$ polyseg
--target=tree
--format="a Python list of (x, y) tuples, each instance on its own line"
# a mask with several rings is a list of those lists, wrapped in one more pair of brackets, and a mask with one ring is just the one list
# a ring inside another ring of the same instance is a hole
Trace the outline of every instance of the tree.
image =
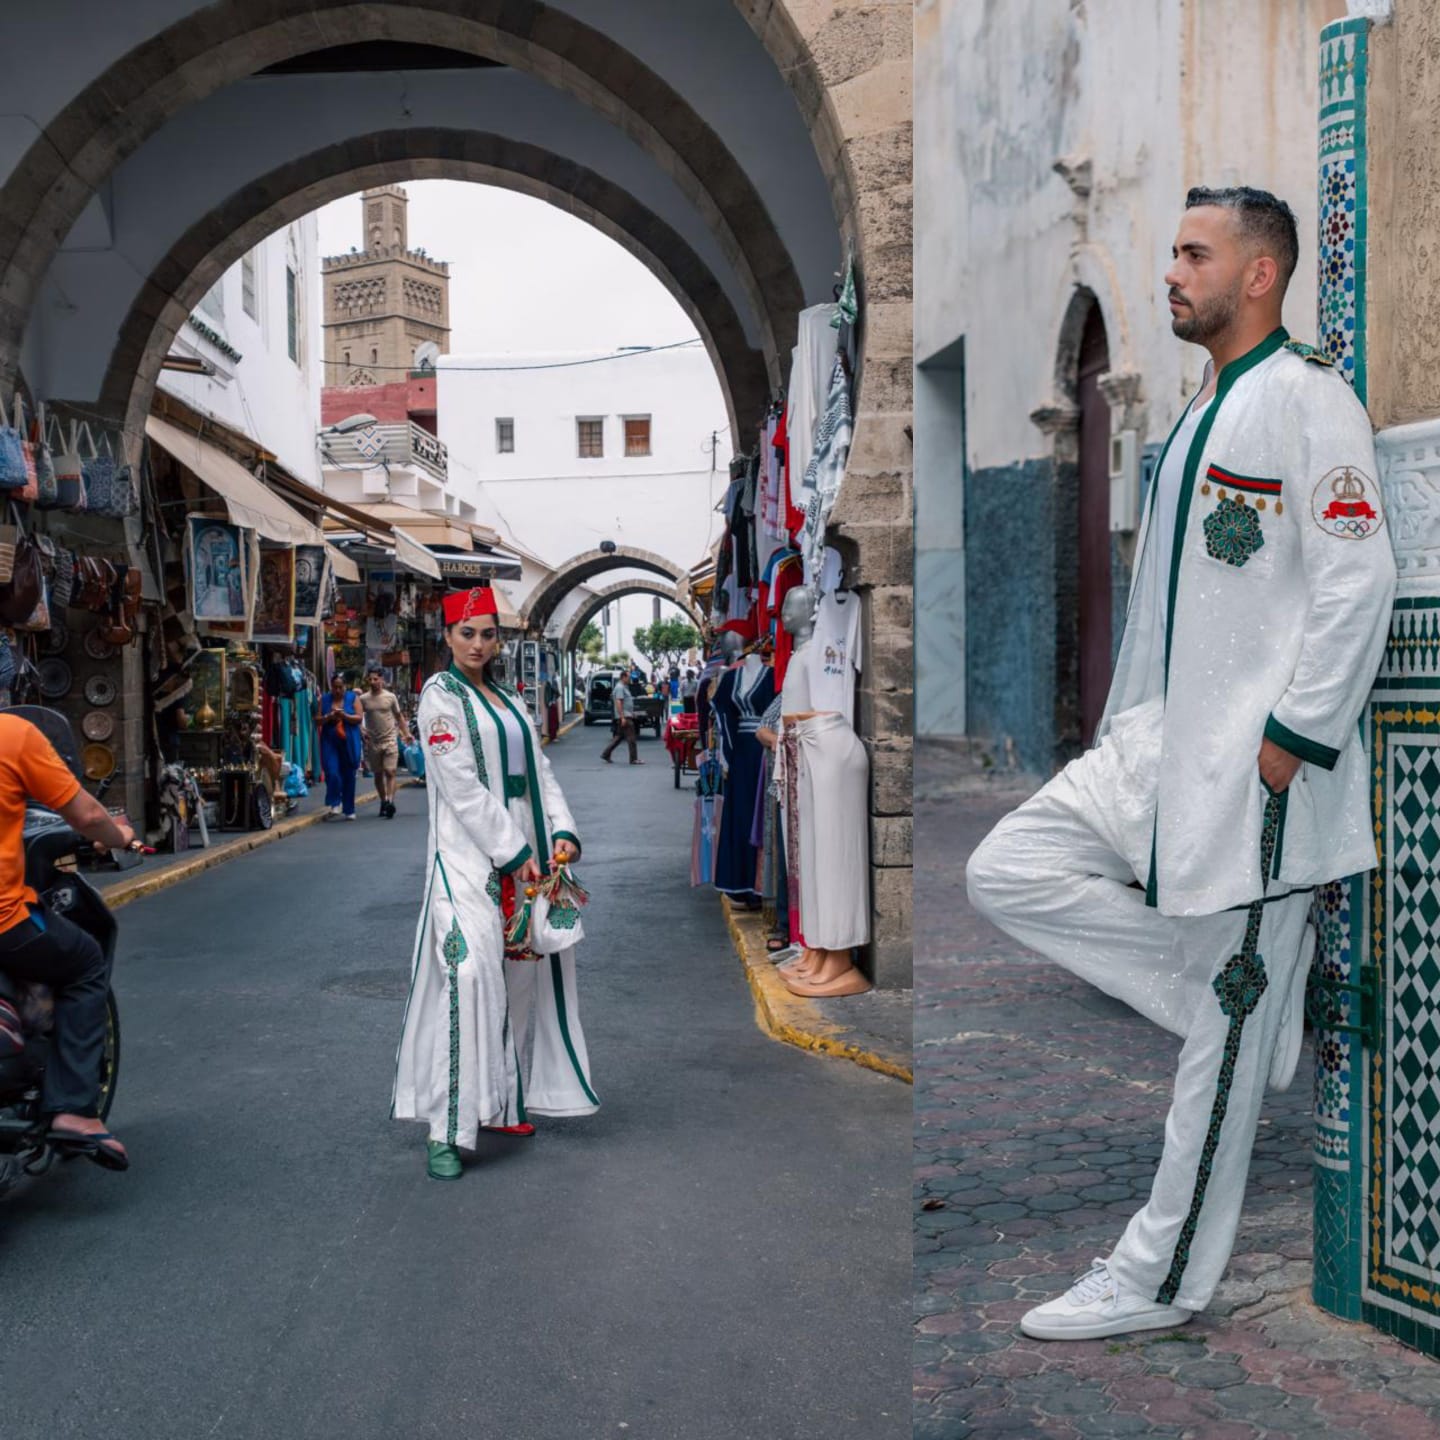
[(588, 659), (595, 663), (599, 660), (604, 641), (600, 628), (591, 620), (582, 630), (576, 642), (576, 649)]
[(629, 652), (623, 650), (607, 656), (605, 665), (610, 668), (628, 668), (631, 658)]
[(663, 662), (668, 665), (677, 665), (682, 654), (699, 644), (699, 633), (687, 620), (675, 616), (663, 618), (637, 630), (633, 637), (634, 647), (653, 668)]

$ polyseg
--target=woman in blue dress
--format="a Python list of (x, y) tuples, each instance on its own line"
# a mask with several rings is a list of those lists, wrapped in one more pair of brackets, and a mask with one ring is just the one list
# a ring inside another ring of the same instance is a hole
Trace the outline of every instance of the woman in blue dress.
[(361, 757), (362, 740), (361, 735), (362, 712), (356, 692), (348, 687), (346, 674), (338, 671), (332, 680), (330, 692), (321, 697), (315, 708), (315, 718), (320, 730), (322, 767), (326, 783), (326, 807), (331, 815), (355, 821), (356, 779)]

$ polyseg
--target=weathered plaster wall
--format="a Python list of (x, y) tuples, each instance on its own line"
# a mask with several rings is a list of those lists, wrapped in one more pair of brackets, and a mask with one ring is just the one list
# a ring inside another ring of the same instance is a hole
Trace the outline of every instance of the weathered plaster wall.
[(1368, 118), (1369, 181), (1368, 404), (1377, 428), (1406, 423), (1440, 414), (1440, 146), (1440, 9), (1428, 0), (1397, 0), (1390, 24), (1371, 27)]
[[(1063, 0), (917, 0), (916, 360), (923, 365), (964, 338), (967, 376), (965, 411), (968, 487), (985, 475), (1029, 475), (1025, 461), (1066, 454), (1074, 378), (1067, 372), (1068, 317), (1078, 287), (1094, 294), (1105, 320), (1113, 372), (1134, 377), (1117, 389), (1116, 423), (1138, 431), (1141, 445), (1162, 440), (1200, 380), (1205, 354), (1171, 336), (1163, 279), (1186, 190), (1193, 184), (1253, 183), (1285, 196), (1297, 212), (1303, 255), (1287, 301), (1286, 324), (1302, 339), (1315, 335), (1317, 39), (1324, 24), (1344, 14), (1344, 0), (1119, 0), (1104, 5)], [(968, 637), (985, 617), (965, 615), (969, 728), (1001, 743), (1011, 735), (1028, 757), (1045, 750), (1045, 724), (1055, 698), (1029, 689), (1005, 652)], [(999, 485), (967, 501), (966, 568), (983, 570), (984, 585), (966, 582), (967, 605), (985, 591), (1003, 611), (1040, 603), (1034, 580), (997, 541), (1014, 539), (1009, 514), (1019, 501)], [(934, 472), (920, 455), (917, 513), (925, 512), (928, 486), (956, 483), (940, 455)], [(1053, 576), (1072, 545), (1068, 532), (1049, 537)], [(1050, 654), (1052, 688), (1068, 674), (1066, 654)], [(1030, 418), (1040, 408), (1050, 411), (1044, 430)], [(1032, 507), (1033, 524), (1059, 511)], [(921, 437), (933, 427), (916, 415)]]

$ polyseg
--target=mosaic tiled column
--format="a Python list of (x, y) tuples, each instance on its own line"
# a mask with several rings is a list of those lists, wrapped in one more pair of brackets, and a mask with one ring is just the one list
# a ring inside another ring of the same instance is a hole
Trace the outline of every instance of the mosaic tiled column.
[[(1325, 887), (1316, 898), (1321, 947), (1309, 1001), (1316, 1029), (1314, 1297), (1320, 1306), (1340, 1316), (1363, 1320), (1440, 1355), (1440, 920), (1440, 423), (1439, 419), (1380, 432), (1376, 443), (1388, 528), (1401, 578), (1385, 657), (1362, 721), (1373, 771), (1372, 810), (1379, 861), (1376, 871)], [(1354, 17), (1326, 28), (1321, 39), (1319, 343), (1363, 399), (1366, 394), (1366, 80), (1371, 22)]]
[[(1346, 1318), (1361, 1319), (1360, 1279), (1364, 1248), (1361, 1195), (1363, 1172), (1355, 1127), (1360, 1111), (1354, 1100), (1362, 1038), (1361, 963), (1355, 949), (1360, 937), (1353, 922), (1364, 912), (1364, 881), (1353, 877), (1321, 888), (1315, 907), (1319, 944), (1309, 1000), (1316, 1041), (1314, 1161), (1314, 1298), (1321, 1307)], [(1365, 64), (1368, 53), (1368, 20), (1350, 19), (1327, 26), (1321, 37), (1319, 163), (1319, 346), (1363, 400), (1365, 393)]]

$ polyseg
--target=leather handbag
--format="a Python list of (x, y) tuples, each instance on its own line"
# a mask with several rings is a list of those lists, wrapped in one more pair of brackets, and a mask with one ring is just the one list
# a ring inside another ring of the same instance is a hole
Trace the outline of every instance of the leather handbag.
[(27, 537), (22, 535), (16, 542), (14, 563), (10, 580), (0, 587), (0, 625), (19, 626), (27, 622), (43, 599), (43, 578), (39, 548)]

